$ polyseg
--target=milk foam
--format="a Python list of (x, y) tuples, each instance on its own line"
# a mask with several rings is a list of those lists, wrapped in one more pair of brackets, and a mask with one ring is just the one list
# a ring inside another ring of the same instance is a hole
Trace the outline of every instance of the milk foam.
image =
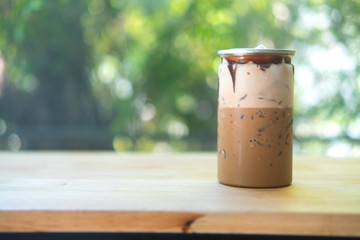
[(239, 64), (237, 63), (233, 64), (235, 75), (234, 81), (235, 85), (235, 92), (234, 89), (233, 80), (228, 67), (229, 66), (227, 61), (224, 57), (221, 64), (220, 64), (218, 73), (219, 79), (219, 107), (227, 107), (256, 108), (287, 108), (293, 106), (293, 91), (294, 87), (293, 66), (290, 64), (281, 63), (277, 64), (272, 64), (267, 68), (261, 68), (261, 65), (251, 63)]

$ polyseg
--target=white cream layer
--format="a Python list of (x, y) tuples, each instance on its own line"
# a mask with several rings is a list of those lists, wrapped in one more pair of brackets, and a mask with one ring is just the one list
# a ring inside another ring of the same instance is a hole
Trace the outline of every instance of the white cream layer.
[(233, 83), (226, 59), (225, 58), (219, 68), (218, 74), (219, 78), (219, 107), (233, 107), (256, 108), (260, 107), (265, 108), (287, 108), (293, 106), (293, 91), (294, 87), (293, 66), (290, 64), (280, 63), (282, 64), (271, 64), (269, 68), (262, 70), (259, 65), (251, 63), (241, 64), (233, 64), (233, 67), (236, 74), (235, 77), (235, 93), (233, 90)]

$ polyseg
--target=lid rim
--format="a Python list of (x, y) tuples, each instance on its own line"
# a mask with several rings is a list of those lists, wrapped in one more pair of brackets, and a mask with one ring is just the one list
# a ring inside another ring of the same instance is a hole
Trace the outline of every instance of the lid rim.
[(217, 53), (220, 57), (230, 56), (234, 56), (253, 55), (288, 55), (292, 56), (294, 55), (296, 51), (295, 50), (281, 49), (265, 49), (247, 48), (231, 48), (233, 49), (228, 49), (218, 50)]

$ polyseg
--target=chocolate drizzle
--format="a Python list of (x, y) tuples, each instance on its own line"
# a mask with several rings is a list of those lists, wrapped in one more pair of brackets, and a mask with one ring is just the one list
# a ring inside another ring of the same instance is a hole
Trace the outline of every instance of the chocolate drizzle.
[(266, 71), (266, 69), (270, 68), (271, 64), (269, 63), (261, 63), (256, 65), (263, 71)]
[(244, 96), (240, 98), (240, 101), (244, 100), (245, 98), (246, 100), (247, 94), (244, 95)]
[[(270, 98), (258, 97), (259, 100), (268, 101), (278, 103), (275, 99)], [(279, 103), (280, 106), (281, 102), (281, 100)]]
[[(243, 64), (251, 62), (252, 63), (257, 64), (257, 66), (261, 69), (259, 70), (266, 71), (269, 67), (270, 69), (271, 64), (281, 64), (279, 63), (291, 64), (291, 56), (287, 55), (268, 55), (264, 54), (266, 55), (254, 55), (232, 56), (223, 57), (227, 60), (229, 72), (231, 76), (233, 84), (233, 92), (235, 92), (236, 80), (236, 64)], [(250, 75), (250, 72), (247, 72), (248, 75)]]
[(285, 55), (269, 55), (263, 54), (265, 55), (250, 55), (234, 56), (230, 56), (226, 57), (227, 61), (230, 62), (235, 62), (241, 64), (243, 64), (251, 62), (255, 64), (257, 64), (266, 69), (268, 64), (278, 64), (283, 63), (290, 64), (291, 62), (291, 56)]
[(236, 63), (237, 62), (233, 61), (228, 60), (228, 64), (229, 62), (228, 67), (229, 71), (232, 78), (233, 86), (233, 92), (235, 92), (236, 76)]

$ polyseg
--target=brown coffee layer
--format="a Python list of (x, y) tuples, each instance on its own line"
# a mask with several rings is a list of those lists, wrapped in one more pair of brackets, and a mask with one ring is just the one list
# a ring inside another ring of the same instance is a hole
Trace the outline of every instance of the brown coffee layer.
[(292, 180), (292, 166), (293, 112), (292, 108), (220, 108), (218, 112), (218, 176), (221, 183), (237, 186), (252, 187), (275, 187), (289, 185)]

